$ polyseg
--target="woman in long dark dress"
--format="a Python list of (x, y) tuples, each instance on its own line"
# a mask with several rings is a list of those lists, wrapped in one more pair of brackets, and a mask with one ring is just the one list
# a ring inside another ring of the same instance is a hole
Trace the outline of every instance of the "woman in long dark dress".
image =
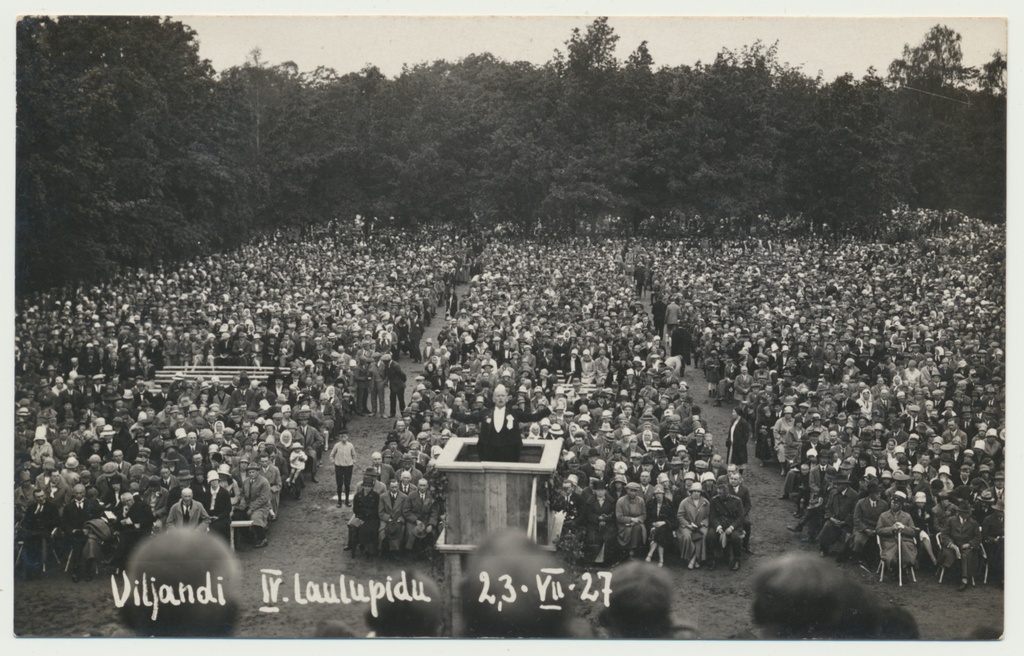
[(756, 434), (755, 455), (760, 461), (762, 466), (770, 462), (774, 462), (776, 458), (772, 428), (778, 419), (772, 411), (772, 407), (767, 399), (762, 399), (757, 405), (754, 429)]
[(659, 566), (663, 566), (664, 560), (665, 547), (669, 545), (673, 539), (673, 532), (675, 528), (676, 518), (672, 505), (666, 497), (664, 487), (659, 484), (654, 487), (654, 495), (647, 503), (647, 520), (649, 532), (650, 548), (645, 560), (650, 561), (657, 550)]

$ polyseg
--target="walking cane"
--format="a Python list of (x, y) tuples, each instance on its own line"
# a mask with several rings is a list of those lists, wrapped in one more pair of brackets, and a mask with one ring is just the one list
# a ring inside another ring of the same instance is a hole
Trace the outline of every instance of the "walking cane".
[(899, 582), (899, 586), (902, 587), (903, 583), (902, 562), (902, 531), (897, 529), (898, 555), (898, 561), (899, 573), (898, 578)]

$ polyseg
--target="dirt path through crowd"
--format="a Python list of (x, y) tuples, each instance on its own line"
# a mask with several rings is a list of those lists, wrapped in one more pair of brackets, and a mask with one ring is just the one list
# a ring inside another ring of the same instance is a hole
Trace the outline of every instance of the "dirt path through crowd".
[[(365, 621), (366, 603), (321, 604), (295, 598), (296, 578), (303, 592), (308, 581), (338, 584), (340, 575), (365, 587), (370, 580), (382, 581), (394, 570), (394, 564), (344, 553), (351, 508), (336, 508), (333, 468), (325, 462), (319, 469), (319, 484), (308, 485), (301, 501), (283, 500), (280, 518), (269, 530), (270, 547), (258, 551), (242, 545), (237, 552), (243, 567), (243, 601), (235, 636), (251, 638), (282, 638), (311, 637), (321, 620), (342, 620), (360, 636), (370, 631)], [(782, 480), (776, 468), (760, 468), (750, 445), (751, 465), (746, 478), (753, 502), (752, 556), (746, 556), (738, 573), (725, 569), (688, 571), (675, 558), (666, 561), (666, 571), (674, 580), (677, 592), (674, 610), (679, 619), (696, 627), (703, 638), (723, 639), (752, 630), (750, 578), (759, 563), (792, 550), (816, 553), (816, 548), (804, 544), (785, 528), (792, 519), (792, 503), (779, 500)], [(39, 580), (19, 583), (14, 598), (15, 632), (22, 635), (52, 636), (112, 635), (118, 628), (109, 577), (73, 585), (64, 573), (51, 571)], [(914, 615), (924, 638), (936, 640), (962, 638), (978, 626), (1002, 627), (1003, 591), (993, 586), (978, 585), (958, 594), (951, 576), (941, 586), (932, 574), (921, 572), (918, 583), (898, 588), (894, 582), (879, 583), (875, 574), (850, 563), (837, 565), (875, 591), (881, 598), (902, 605)], [(684, 377), (710, 426), (718, 451), (725, 454), (724, 441), (730, 418), (730, 406), (714, 407), (708, 398), (703, 374), (687, 366)], [(357, 471), (368, 464), (372, 452), (381, 448), (392, 420), (356, 416), (348, 427), (357, 455)], [(276, 605), (266, 600), (261, 570), (279, 570), (282, 583)], [(423, 368), (405, 356), (399, 361), (408, 376), (407, 396), (411, 394), (414, 378)], [(442, 309), (424, 333), (424, 340), (435, 337), (445, 321)], [(263, 606), (275, 606), (278, 612), (262, 612)], [(463, 299), (466, 286), (460, 286), (457, 293)]]

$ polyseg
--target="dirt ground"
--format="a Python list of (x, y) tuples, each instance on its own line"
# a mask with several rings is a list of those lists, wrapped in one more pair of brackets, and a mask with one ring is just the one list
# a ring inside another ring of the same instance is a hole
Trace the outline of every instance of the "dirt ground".
[[(305, 581), (337, 581), (340, 574), (360, 582), (384, 579), (396, 565), (344, 552), (350, 508), (336, 508), (333, 471), (329, 465), (321, 466), (318, 484), (308, 486), (300, 501), (284, 500), (279, 520), (269, 529), (270, 547), (258, 551), (241, 545), (237, 552), (243, 568), (243, 605), (235, 635), (246, 638), (310, 638), (321, 620), (342, 620), (360, 636), (370, 631), (365, 621), (366, 604), (347, 605), (279, 603), (280, 612), (270, 614), (258, 611), (264, 602), (260, 568), (280, 569), (285, 579), (281, 595), (288, 596), (296, 573)], [(673, 577), (678, 591), (674, 611), (679, 619), (696, 627), (703, 639), (725, 639), (752, 630), (750, 580), (759, 563), (790, 551), (817, 552), (785, 528), (792, 520), (793, 503), (779, 500), (782, 481), (777, 469), (760, 468), (750, 445), (751, 465), (746, 478), (753, 500), (752, 556), (747, 556), (738, 573), (725, 569), (688, 571), (675, 559), (666, 562), (666, 571)], [(918, 582), (899, 587), (893, 582), (878, 582), (877, 575), (851, 563), (836, 565), (871, 588), (880, 598), (907, 608), (917, 620), (923, 639), (944, 640), (964, 638), (978, 627), (1003, 628), (1004, 591), (993, 585), (978, 585), (956, 593), (956, 577), (947, 577), (941, 586), (931, 572), (918, 573)], [(14, 583), (14, 631), (17, 635), (45, 637), (107, 636), (119, 633), (109, 577), (73, 584), (65, 573), (51, 569), (40, 580)], [(350, 423), (350, 437), (357, 451), (357, 468), (367, 466), (371, 452), (380, 449), (391, 420), (375, 418), (357, 418)], [(729, 407), (716, 408), (707, 402), (703, 375), (688, 367), (685, 377), (697, 402), (701, 404), (722, 454), (729, 418)], [(400, 361), (411, 380), (421, 370), (406, 357)], [(596, 604), (580, 607), (585, 618), (596, 617)], [(441, 327), (438, 318), (423, 337), (433, 337)]]

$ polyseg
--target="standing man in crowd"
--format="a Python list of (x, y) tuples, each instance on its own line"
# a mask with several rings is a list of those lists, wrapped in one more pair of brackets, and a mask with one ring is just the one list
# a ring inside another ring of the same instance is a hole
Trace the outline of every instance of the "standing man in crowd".
[[(381, 358), (384, 369), (385, 376), (390, 394), (390, 417), (393, 418), (405, 411), (405, 393), (406, 375), (399, 364), (393, 361), (391, 355), (386, 353)], [(382, 413), (383, 411), (383, 400), (382, 402)]]
[(329, 457), (335, 468), (338, 497), (337, 505), (340, 509), (343, 503), (351, 507), (349, 496), (352, 477), (356, 456), (354, 446), (349, 442), (347, 430), (343, 430), (339, 435), (339, 438), (330, 452)]

